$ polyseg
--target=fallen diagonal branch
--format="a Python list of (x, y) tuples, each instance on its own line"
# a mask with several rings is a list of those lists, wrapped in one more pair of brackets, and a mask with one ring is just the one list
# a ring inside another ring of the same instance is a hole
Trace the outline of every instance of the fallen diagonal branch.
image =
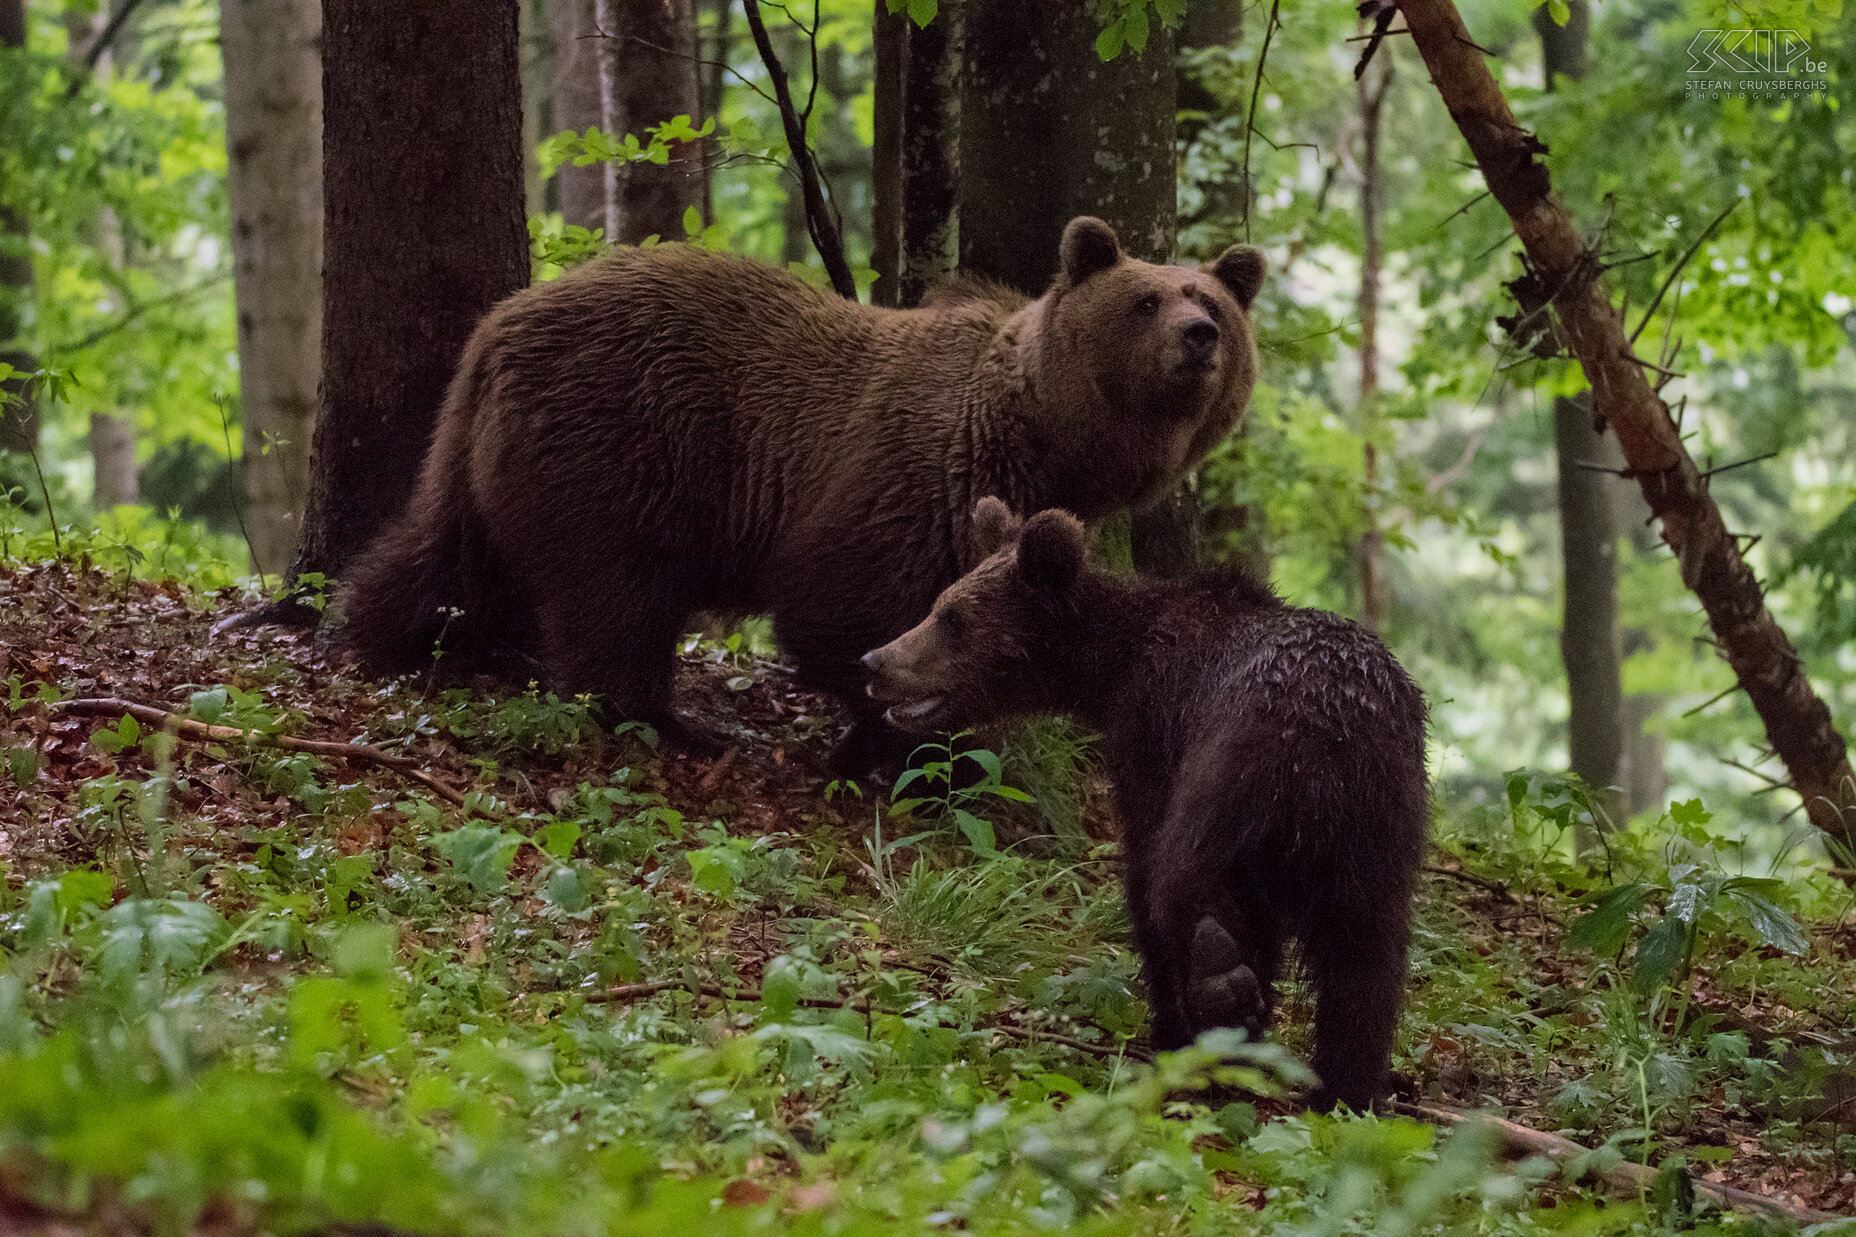
[[(693, 986), (680, 978), (623, 985), (588, 995), (588, 1001), (603, 1003), (622, 1003), (655, 995), (667, 991), (688, 991), (700, 996), (724, 1001), (761, 1002), (762, 995), (759, 989), (745, 986), (729, 989), (708, 982)], [(1058, 1044), (1102, 1058), (1126, 1056), (1136, 1059), (1146, 1059), (1146, 1055), (1130, 1045), (1099, 1044), (1055, 1033), (1050, 1033), (1004, 1024), (988, 1024), (978, 1029), (1003, 1034), (1022, 1041)], [(829, 1009), (847, 1008), (862, 1013), (872, 1012), (872, 1004), (865, 998), (815, 998), (799, 997), (795, 1003), (804, 1008)]]
[(1508, 215), (1525, 250), (1529, 287), (1549, 293), (1561, 340), (1582, 365), (1599, 416), (1615, 432), (1623, 455), (1680, 566), (1683, 582), (1700, 600), (1723, 654), (1757, 712), (1813, 824), (1841, 846), (1856, 850), (1856, 782), (1846, 742), (1804, 673), (1797, 652), (1766, 606), (1763, 590), (1707, 489), (1706, 478), (1686, 449), (1674, 417), (1644, 373), (1646, 363), (1631, 352), (1626, 325), (1603, 280), (1603, 263), (1577, 234), (1566, 209), (1553, 194), (1542, 143), (1519, 124), (1452, 0), (1398, 0), (1397, 6), (1453, 120), (1465, 138), (1489, 189)]
[[(1397, 1113), (1445, 1127), (1482, 1122), (1496, 1131), (1504, 1148), (1514, 1155), (1541, 1155), (1562, 1165), (1589, 1154), (1590, 1149), (1562, 1137), (1493, 1116), (1440, 1104), (1398, 1102), (1393, 1106)], [(1808, 1224), (1840, 1220), (1845, 1217), (1781, 1199), (1699, 1179), (1692, 1180), (1695, 1192), (1720, 1206)], [(1649, 1191), (1657, 1174), (1654, 1170), (1629, 1162), (1622, 1162), (1594, 1172), (1610, 1186), (1623, 1192), (1641, 1195)]]
[(132, 716), (141, 722), (194, 742), (226, 742), (251, 747), (273, 747), (388, 768), (421, 785), (457, 807), (466, 807), (465, 796), (427, 772), (414, 759), (389, 752), (374, 745), (313, 740), (234, 727), (203, 723), (160, 708), (116, 698), (86, 698), (60, 702), (50, 706), (58, 712), (89, 716)]

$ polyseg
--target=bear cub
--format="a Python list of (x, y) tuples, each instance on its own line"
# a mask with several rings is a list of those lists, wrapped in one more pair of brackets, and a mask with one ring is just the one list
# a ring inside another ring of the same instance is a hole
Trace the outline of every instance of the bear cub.
[(1317, 990), (1314, 1066), (1322, 1084), (1311, 1102), (1364, 1109), (1387, 1091), (1389, 1058), (1404, 990), (1412, 892), (1427, 838), (1426, 708), (1420, 691), (1378, 640), (1356, 624), (1325, 612), (1289, 606), (1246, 575), (1216, 571), (1169, 582), (1116, 576), (1084, 563), (1085, 529), (1071, 514), (1049, 509), (1022, 523), (995, 497), (976, 507), (973, 521), (990, 556), (943, 592), (921, 624), (865, 656), (871, 694), (905, 730), (924, 732), (1041, 712), (1070, 713), (1103, 733), (1121, 825), (1129, 907), (1149, 995), (1153, 1047), (1174, 1050), (1213, 1027), (1243, 1027), (1254, 1036), (1267, 1024), (1285, 945), (1294, 940)]

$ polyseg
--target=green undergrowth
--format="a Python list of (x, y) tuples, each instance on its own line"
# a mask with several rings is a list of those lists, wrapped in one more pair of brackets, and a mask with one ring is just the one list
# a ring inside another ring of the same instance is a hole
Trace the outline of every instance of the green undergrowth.
[[(358, 738), (404, 749), (439, 738), (467, 760), (474, 786), (462, 811), (388, 775), (281, 749), (181, 744), (130, 719), (86, 719), (85, 751), (109, 769), (57, 784), (29, 747), (10, 745), (1, 774), (32, 821), (58, 821), (58, 836), (0, 859), (0, 1204), (115, 1231), (321, 1232), (344, 1223), (431, 1234), (710, 1233), (1519, 1233), (1747, 1229), (1764, 1223), (1689, 1208), (1681, 1189), (1602, 1202), (1543, 1161), (1501, 1163), (1485, 1130), (1452, 1135), (1394, 1116), (1296, 1114), (1308, 995), (1291, 984), (1279, 1037), (1255, 1046), (1221, 1035), (1152, 1064), (1140, 1049), (1145, 1016), (1112, 847), (1083, 829), (1086, 744), (1074, 731), (1033, 732), (1003, 758), (957, 741), (889, 791), (839, 786), (747, 823), (676, 796), (647, 732), (603, 729), (585, 704), (533, 688), (497, 696), (404, 683), (370, 702)], [(1629, 1158), (1675, 1182), (1748, 1158), (1834, 1181), (1856, 1146), (1812, 1105), (1850, 1057), (1801, 1033), (1851, 1020), (1850, 959), (1823, 928), (1849, 910), (1843, 889), (1795, 862), (1778, 878), (1746, 872), (1697, 804), (1679, 804), (1652, 829), (1608, 838), (1608, 864), (1575, 861), (1569, 848), (1585, 799), (1567, 782), (1517, 774), (1499, 811), (1440, 813), (1440, 845), (1419, 909), (1411, 1000), (1394, 1062), (1418, 1093), (1570, 1133), (1594, 1149), (1585, 1169)], [(195, 719), (267, 733), (310, 733), (316, 722), (244, 672), (241, 683), (195, 684), (188, 707)], [(39, 717), (71, 690), (13, 675), (5, 690), (10, 717)], [(958, 756), (980, 775), (948, 778)]]

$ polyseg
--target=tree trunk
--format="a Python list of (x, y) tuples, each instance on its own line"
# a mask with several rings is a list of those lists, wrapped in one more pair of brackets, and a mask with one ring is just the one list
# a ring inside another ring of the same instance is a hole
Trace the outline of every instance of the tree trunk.
[[(642, 143), (647, 129), (681, 115), (693, 118), (700, 112), (692, 0), (597, 0), (600, 28), (602, 126), (610, 135), (637, 134)], [(685, 236), (684, 214), (691, 207), (702, 208), (701, 148), (695, 143), (675, 143), (666, 164), (607, 165), (606, 236), (615, 243), (636, 244), (653, 235), (666, 240), (681, 240)]]
[(1616, 434), (1625, 459), (1678, 562), (1684, 580), (1701, 602), (1719, 647), (1748, 695), (1813, 824), (1846, 847), (1856, 843), (1856, 780), (1845, 741), (1803, 672), (1800, 659), (1765, 605), (1763, 593), (1684, 444), (1675, 420), (1633, 355), (1622, 316), (1610, 299), (1598, 255), (1588, 250), (1552, 192), (1548, 170), (1535, 159), (1544, 147), (1517, 121), (1451, 0), (1398, 0), (1412, 38), (1495, 198), (1509, 215), (1530, 263), (1524, 285), (1550, 297), (1563, 341), (1582, 364), (1598, 413)]
[[(703, 118), (716, 119), (718, 133), (703, 140), (702, 161), (703, 203), (705, 226), (714, 224), (713, 177), (719, 161), (721, 117), (733, 38), (732, 30), (733, 0), (715, 0), (710, 42), (705, 62), (697, 66)], [(877, 7), (881, 12), (882, 2), (877, 0)]]
[[(1125, 49), (1114, 61), (1101, 62), (1094, 47), (1100, 28), (1089, 5), (1048, 5), (1034, 0), (987, 0), (967, 7), (964, 41), (958, 198), (960, 267), (1034, 295), (1043, 293), (1055, 272), (1060, 231), (1076, 215), (1094, 214), (1111, 224), (1129, 254), (1153, 262), (1171, 261), (1176, 244), (1175, 71), (1172, 35), (1155, 22), (1144, 52)], [(1181, 492), (1135, 517), (1130, 542), (1137, 568), (1178, 571), (1196, 561), (1202, 521), (1195, 495), (1183, 486)]]
[[(1595, 423), (1588, 396), (1555, 399), (1553, 414), (1558, 471), (1558, 501), (1564, 572), (1564, 604), (1561, 648), (1569, 699), (1568, 736), (1569, 768), (1586, 783), (1606, 818), (1615, 819), (1622, 805), (1612, 788), (1619, 785), (1623, 747), (1621, 671), (1622, 651), (1617, 592), (1617, 527), (1607, 491), (1608, 476), (1578, 464), (1603, 466), (1612, 448)], [(1595, 844), (1595, 838), (1579, 838), (1581, 852)]]
[[(27, 309), (35, 297), (27, 218), (22, 211), (0, 201), (0, 360), (25, 375), (37, 370), (37, 362), (26, 337)], [(0, 403), (0, 450), (27, 452), (35, 449), (38, 441), (38, 411), (36, 401), (28, 396), (27, 381), (21, 376), (0, 382), (0, 392), (6, 396)], [(0, 0), (0, 48), (21, 49), (26, 45), (26, 23), (24, 0)]]
[[(554, 50), (551, 127), (556, 133), (567, 129), (583, 134), (589, 127), (602, 127), (600, 59), (604, 40), (599, 39), (595, 16), (595, 0), (547, 0)], [(605, 167), (596, 164), (578, 168), (569, 161), (556, 170), (557, 200), (565, 223), (591, 229), (604, 228), (606, 221)]]
[(322, 305), (322, 85), (320, 0), (220, 0), (238, 345), (246, 523), (257, 570), (282, 571), (295, 548), (309, 491), (320, 360)]
[[(1618, 817), (1624, 804), (1613, 788), (1620, 785), (1623, 754), (1622, 705), (1622, 646), (1617, 597), (1617, 526), (1611, 502), (1611, 478), (1593, 468), (1621, 465), (1617, 450), (1595, 421), (1589, 398), (1554, 400), (1554, 422), (1564, 593), (1561, 647), (1568, 688), (1568, 746), (1570, 770), (1586, 783), (1601, 811), (1598, 827)], [(1544, 5), (1535, 12), (1534, 23), (1541, 43), (1545, 86), (1551, 92), (1559, 77), (1578, 79), (1585, 71), (1589, 17), (1588, 0), (1569, 0), (1568, 21), (1559, 26)], [(1577, 843), (1582, 853), (1590, 850), (1597, 841), (1582, 829)]]
[(873, 0), (873, 71), (872, 224), (871, 263), (876, 277), (870, 291), (872, 305), (894, 307), (899, 304), (900, 251), (901, 237), (904, 68), (910, 19), (903, 13), (889, 14), (886, 0)]
[(991, 0), (968, 7), (961, 104), (959, 265), (1035, 296), (1043, 293), (1055, 272), (1061, 230), (1075, 215), (1094, 214), (1109, 222), (1130, 254), (1149, 261), (1171, 261), (1176, 241), (1173, 48), (1170, 34), (1155, 23), (1144, 53), (1125, 50), (1113, 61), (1101, 62), (1093, 47), (1100, 28), (1087, 5), (1049, 5), (1034, 0)]
[(1379, 157), (1382, 109), (1392, 80), (1392, 52), (1384, 48), (1357, 83), (1361, 141), (1360, 174), (1360, 208), (1364, 242), (1359, 297), (1360, 345), (1359, 425), (1363, 440), (1364, 529), (1359, 546), (1362, 622), (1369, 630), (1378, 631), (1382, 621), (1381, 551), (1383, 538), (1378, 523), (1377, 496), (1378, 466), (1377, 453), (1379, 376), (1378, 333), (1381, 276), (1383, 268), (1382, 217), (1383, 188)]
[(929, 288), (953, 274), (958, 262), (962, 50), (965, 3), (961, 0), (943, 0), (934, 19), (925, 27), (910, 25), (907, 34), (903, 105), (902, 206), (900, 277), (900, 305), (917, 306)]
[(386, 13), (378, 0), (324, 0), (324, 298), (321, 391), (308, 510), (292, 578), (311, 572), (334, 577), (401, 507), (412, 486), (461, 348), (483, 313), (527, 282), (529, 259), (524, 219), (516, 0), (448, 0), (442, 4), (393, 4)]

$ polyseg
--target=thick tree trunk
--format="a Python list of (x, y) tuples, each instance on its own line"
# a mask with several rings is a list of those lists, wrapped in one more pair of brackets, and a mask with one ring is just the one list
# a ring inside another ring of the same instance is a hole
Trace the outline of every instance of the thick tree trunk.
[(377, 0), (324, 0), (324, 299), (321, 400), (315, 436), (311, 495), (292, 578), (311, 572), (334, 577), (402, 506), (417, 473), (445, 390), (467, 337), (489, 307), (527, 283), (529, 259), (524, 220), (516, 0), (452, 0), (384, 6)]
[[(1100, 28), (1089, 5), (1049, 5), (1035, 0), (987, 0), (967, 7), (962, 65), (958, 209), (960, 267), (1035, 295), (1043, 292), (1055, 272), (1060, 231), (1074, 215), (1095, 214), (1115, 228), (1126, 251), (1147, 261), (1170, 262), (1175, 252), (1177, 219), (1175, 155), (1176, 83), (1172, 35), (1155, 22), (1144, 52), (1125, 50), (1113, 61), (1102, 62), (1093, 47)], [(1195, 495), (1184, 489), (1149, 512), (1136, 514), (1130, 540), (1136, 566), (1159, 573), (1189, 568), (1196, 560), (1203, 519)]]
[[(598, 37), (594, 0), (547, 0), (554, 50), (551, 127), (556, 133), (567, 129), (583, 134), (589, 127), (602, 127), (600, 58), (603, 41)], [(599, 164), (576, 167), (569, 161), (556, 170), (557, 198), (565, 223), (591, 229), (604, 228), (606, 221), (605, 168)]]
[(900, 302), (905, 308), (919, 305), (928, 288), (952, 275), (958, 263), (962, 48), (965, 0), (943, 0), (934, 19), (925, 27), (910, 25), (907, 37), (903, 109), (902, 198)]
[(220, 8), (239, 357), (246, 523), (257, 570), (282, 571), (296, 546), (310, 486), (310, 458), (316, 418), (322, 323), (322, 84), (320, 0), (221, 0)]
[[(25, 375), (37, 370), (37, 361), (25, 336), (34, 289), (27, 217), (14, 205), (0, 201), (0, 360)], [(0, 383), (0, 390), (7, 398), (0, 402), (0, 450), (27, 452), (36, 449), (38, 438), (38, 413), (36, 401), (28, 397), (26, 380), (16, 377)], [(17, 49), (25, 47), (26, 23), (24, 0), (0, 0), (0, 48)]]
[(1856, 781), (1845, 740), (1805, 676), (1795, 650), (1766, 607), (1763, 592), (1707, 490), (1706, 480), (1687, 452), (1674, 419), (1633, 354), (1621, 314), (1609, 298), (1598, 256), (1587, 248), (1552, 192), (1547, 168), (1535, 159), (1544, 147), (1516, 119), (1451, 0), (1400, 0), (1399, 8), (1453, 119), (1465, 137), (1491, 193), (1509, 216), (1527, 254), (1531, 286), (1550, 295), (1562, 337), (1585, 371), (1597, 412), (1615, 433), (1627, 463), (1676, 557), (1684, 580), (1701, 602), (1719, 647), (1747, 692), (1814, 825), (1846, 845), (1856, 842)]
[[(1554, 401), (1554, 423), (1563, 570), (1564, 600), (1561, 646), (1568, 687), (1568, 767), (1590, 787), (1604, 818), (1616, 819), (1624, 804), (1612, 788), (1620, 785), (1624, 743), (1622, 725), (1622, 647), (1617, 598), (1617, 527), (1611, 501), (1612, 479), (1593, 468), (1621, 465), (1617, 449), (1595, 421), (1588, 397)], [(1566, 25), (1556, 23), (1545, 5), (1535, 11), (1534, 24), (1541, 42), (1545, 86), (1551, 91), (1560, 77), (1576, 79), (1585, 73), (1589, 11), (1586, 0), (1570, 0)], [(1597, 843), (1582, 831), (1578, 844), (1583, 852)]]
[(1360, 328), (1359, 361), (1360, 365), (1359, 422), (1363, 441), (1364, 527), (1359, 546), (1362, 622), (1369, 630), (1378, 631), (1382, 623), (1383, 590), (1381, 580), (1382, 534), (1378, 524), (1377, 493), (1378, 471), (1377, 453), (1379, 377), (1378, 330), (1383, 263), (1382, 222), (1383, 188), (1379, 156), (1382, 110), (1392, 77), (1392, 52), (1385, 48), (1357, 83), (1361, 144), (1360, 167), (1360, 207), (1363, 236), (1363, 253), (1358, 305)]
[(905, 13), (889, 14), (886, 0), (873, 0), (873, 74), (872, 221), (871, 264), (876, 276), (870, 292), (872, 305), (894, 307), (899, 304), (902, 186), (903, 103), (905, 62), (909, 25)]
[(1093, 47), (1100, 28), (1087, 5), (1051, 5), (1032, 0), (991, 0), (969, 6), (966, 23), (960, 150), (959, 247), (961, 268), (996, 279), (1031, 295), (1042, 294), (1056, 270), (1058, 242), (1064, 225), (1077, 214), (1095, 214), (1115, 228), (1126, 251), (1147, 261), (1171, 261), (1176, 244), (1175, 85), (1171, 35), (1156, 23), (1144, 53), (1125, 50), (1114, 61), (1102, 62)]
[[(612, 135), (637, 134), (642, 143), (647, 129), (681, 115), (693, 118), (700, 112), (692, 0), (597, 0), (600, 27), (602, 128)], [(653, 235), (669, 241), (684, 238), (684, 214), (691, 206), (701, 209), (703, 188), (699, 145), (694, 143), (673, 143), (667, 164), (607, 165), (606, 236), (615, 243), (636, 244)]]

